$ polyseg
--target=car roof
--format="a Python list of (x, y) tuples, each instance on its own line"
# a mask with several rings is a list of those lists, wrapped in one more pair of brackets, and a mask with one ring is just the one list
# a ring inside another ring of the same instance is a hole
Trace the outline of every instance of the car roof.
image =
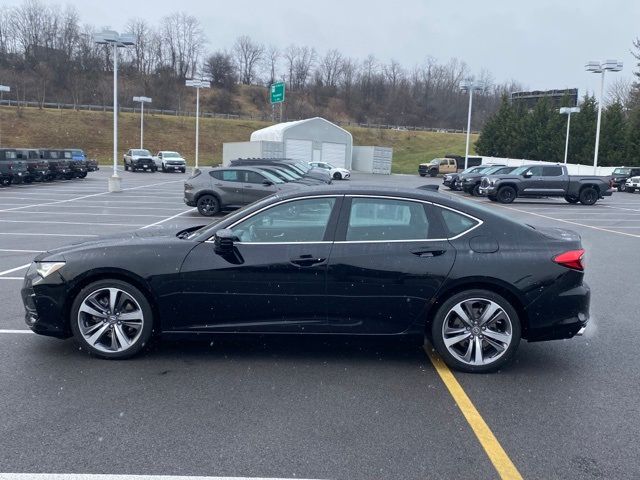
[(259, 172), (261, 171), (260, 166), (239, 165), (235, 166), (221, 167), (210, 167), (200, 168), (200, 170), (205, 171), (218, 171), (239, 170)]

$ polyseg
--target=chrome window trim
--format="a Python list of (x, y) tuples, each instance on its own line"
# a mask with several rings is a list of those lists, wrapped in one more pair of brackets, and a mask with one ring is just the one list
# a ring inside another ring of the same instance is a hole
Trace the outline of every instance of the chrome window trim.
[[(455, 240), (463, 236), (481, 226), (484, 222), (480, 219), (471, 215), (453, 208), (429, 201), (420, 199), (383, 195), (349, 194), (326, 194), (322, 195), (316, 195), (286, 199), (280, 201), (266, 206), (254, 212), (248, 216), (238, 220), (225, 228), (230, 229), (234, 228), (237, 224), (267, 209), (275, 206), (293, 201), (317, 198), (336, 198), (343, 196), (346, 198), (376, 198), (417, 202), (434, 206), (435, 207), (449, 210), (469, 218), (477, 222), (474, 226), (452, 237), (440, 238), (381, 240), (339, 241), (296, 242), (234, 242), (238, 245), (276, 245), (299, 244), (322, 244), (333, 243), (340, 244), (389, 243), (439, 242)], [(206, 243), (213, 243), (215, 235), (204, 241)]]

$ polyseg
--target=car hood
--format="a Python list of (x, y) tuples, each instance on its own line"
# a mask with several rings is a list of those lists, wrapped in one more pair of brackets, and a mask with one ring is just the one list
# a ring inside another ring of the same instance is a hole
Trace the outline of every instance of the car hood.
[(137, 230), (115, 234), (106, 235), (91, 239), (77, 242), (53, 249), (39, 255), (33, 260), (37, 261), (42, 260), (53, 261), (64, 260), (67, 254), (79, 252), (85, 250), (99, 248), (104, 248), (118, 246), (126, 246), (139, 245), (143, 243), (152, 243), (158, 240), (174, 239), (178, 233), (185, 230), (184, 226), (180, 228), (158, 227), (141, 230)]

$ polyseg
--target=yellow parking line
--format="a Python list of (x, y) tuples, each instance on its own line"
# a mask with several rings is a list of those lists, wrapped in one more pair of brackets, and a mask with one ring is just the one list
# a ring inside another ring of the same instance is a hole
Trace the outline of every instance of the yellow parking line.
[(462, 412), (496, 470), (501, 479), (506, 480), (523, 480), (521, 475), (500, 444), (489, 427), (484, 420), (451, 371), (436, 352), (427, 345), (424, 346), (425, 350), (441, 379), (448, 389), (455, 402)]

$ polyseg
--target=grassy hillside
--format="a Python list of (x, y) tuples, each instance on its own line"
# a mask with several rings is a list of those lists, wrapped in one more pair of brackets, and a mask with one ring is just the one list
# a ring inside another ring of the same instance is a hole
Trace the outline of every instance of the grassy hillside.
[[(18, 110), (14, 107), (0, 107), (0, 126), (2, 146), (25, 147), (83, 148), (91, 158), (96, 158), (103, 164), (109, 163), (112, 157), (112, 114), (108, 112), (96, 112), (25, 108)], [(389, 146), (394, 148), (393, 172), (398, 173), (416, 173), (418, 163), (449, 153), (464, 155), (465, 136), (461, 134), (366, 129), (358, 127), (349, 127), (356, 145), (372, 145)], [(192, 162), (194, 154), (195, 118), (160, 115), (145, 115), (145, 147), (151, 150), (177, 150)], [(207, 118), (200, 121), (200, 164), (205, 165), (221, 163), (223, 142), (248, 140), (252, 131), (268, 125), (268, 123), (256, 121), (212, 119)], [(139, 114), (122, 113), (119, 118), (119, 144), (120, 156), (126, 149), (139, 147)]]

